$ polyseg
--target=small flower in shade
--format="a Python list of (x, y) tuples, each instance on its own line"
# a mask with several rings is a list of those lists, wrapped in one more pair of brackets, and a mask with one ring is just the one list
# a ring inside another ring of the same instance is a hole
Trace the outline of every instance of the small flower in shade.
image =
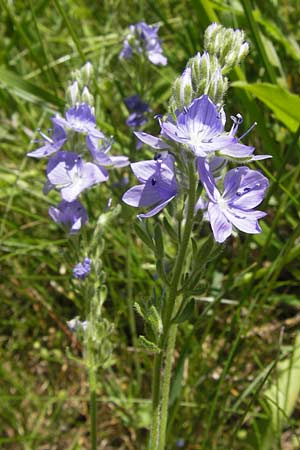
[(83, 262), (78, 263), (73, 269), (73, 276), (78, 279), (84, 280), (90, 273), (91, 269), (91, 259), (89, 258), (85, 258), (83, 261)]
[(262, 231), (259, 225), (258, 220), (267, 214), (253, 209), (261, 203), (269, 184), (268, 180), (260, 172), (252, 170), (244, 166), (233, 169), (228, 171), (224, 179), (224, 191), (222, 195), (217, 187), (207, 162), (204, 158), (198, 158), (197, 163), (200, 179), (205, 188), (208, 198), (207, 212), (214, 236), (216, 241), (222, 243), (232, 234), (233, 226), (241, 231), (251, 234), (256, 234)]
[(217, 156), (232, 159), (246, 159), (248, 161), (259, 159), (269, 158), (269, 155), (252, 156), (255, 148), (240, 143), (235, 136), (237, 129), (235, 123), (234, 132), (226, 133), (224, 129), (226, 118), (223, 109), (219, 113), (216, 107), (206, 94), (192, 101), (190, 106), (184, 109), (177, 117), (176, 124), (169, 120), (161, 123), (162, 135), (174, 141), (188, 146), (197, 157), (212, 157), (217, 151)]
[(60, 190), (62, 198), (68, 202), (71, 202), (76, 199), (81, 192), (94, 185), (107, 180), (108, 178), (108, 174), (106, 170), (93, 163), (87, 162), (83, 162), (81, 156), (75, 153), (60, 151), (52, 158), (48, 162), (46, 171), (48, 180), (52, 186)]
[(55, 153), (59, 151), (66, 141), (67, 137), (64, 128), (58, 124), (53, 120), (53, 130), (51, 138), (47, 136), (40, 131), (44, 145), (41, 147), (31, 152), (27, 153), (27, 156), (35, 158), (40, 158), (48, 156)]
[(128, 165), (129, 161), (128, 157), (124, 156), (114, 156), (108, 155), (109, 150), (110, 151), (113, 141), (114, 140), (105, 138), (100, 139), (95, 137), (88, 136), (86, 140), (88, 148), (93, 158), (94, 163), (101, 168), (101, 166), (124, 167)]
[(125, 98), (124, 101), (128, 109), (131, 113), (127, 119), (126, 124), (130, 127), (134, 128), (138, 128), (145, 124), (148, 120), (145, 114), (150, 111), (150, 109), (147, 103), (143, 102), (141, 98), (137, 95), (133, 95), (133, 96)]
[(122, 199), (127, 204), (134, 207), (142, 207), (155, 206), (148, 213), (139, 215), (138, 218), (148, 218), (158, 213), (177, 195), (178, 187), (174, 171), (174, 157), (169, 154), (164, 156), (160, 155), (154, 160), (137, 162), (130, 165), (135, 175), (142, 184), (133, 187), (124, 194)]
[(67, 321), (67, 325), (71, 332), (76, 332), (80, 330), (81, 330), (85, 332), (87, 328), (88, 324), (88, 321), (80, 321), (80, 320), (77, 316), (69, 321)]
[(57, 223), (61, 224), (68, 227), (70, 234), (75, 234), (80, 230), (82, 226), (86, 224), (88, 220), (87, 212), (81, 203), (77, 200), (69, 203), (69, 202), (63, 200), (55, 207), (49, 207), (49, 213), (50, 217)]
[(123, 48), (120, 54), (120, 58), (124, 58), (127, 59), (132, 57), (134, 52), (139, 54), (144, 53), (148, 57), (149, 61), (156, 65), (167, 65), (167, 58), (162, 54), (163, 50), (162, 50), (158, 36), (158, 32), (159, 26), (153, 26), (149, 25), (144, 22), (140, 22), (130, 26), (129, 30), (130, 30), (129, 34), (127, 35), (123, 45)]
[(104, 138), (103, 133), (97, 129), (96, 124), (96, 120), (91, 108), (88, 104), (82, 103), (81, 104), (71, 107), (66, 113), (64, 118), (58, 116), (53, 118), (53, 122), (65, 128), (65, 129), (91, 136), (100, 138)]

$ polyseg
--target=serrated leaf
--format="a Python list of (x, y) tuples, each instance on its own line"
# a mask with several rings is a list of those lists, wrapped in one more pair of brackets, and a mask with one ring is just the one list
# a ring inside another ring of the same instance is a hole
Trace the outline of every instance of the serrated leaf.
[(300, 124), (300, 97), (279, 86), (268, 83), (258, 83), (250, 84), (238, 81), (231, 84), (232, 87), (241, 88), (251, 93), (260, 100), (273, 111), (275, 116), (279, 120), (288, 128), (293, 132), (296, 132)]
[(158, 346), (154, 343), (150, 341), (144, 336), (140, 335), (138, 339), (138, 342), (141, 347), (153, 353), (160, 353), (161, 351)]

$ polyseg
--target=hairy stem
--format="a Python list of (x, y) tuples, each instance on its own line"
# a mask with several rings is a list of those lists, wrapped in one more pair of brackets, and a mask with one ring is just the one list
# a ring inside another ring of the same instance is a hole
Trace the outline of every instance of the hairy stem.
[(180, 303), (178, 298), (178, 290), (182, 273), (185, 263), (185, 258), (189, 243), (192, 230), (195, 204), (196, 198), (196, 181), (194, 160), (191, 156), (188, 163), (189, 186), (187, 214), (182, 239), (178, 251), (171, 283), (163, 318), (164, 328), (163, 334), (161, 338), (161, 344), (162, 352), (155, 356), (153, 379), (153, 400), (151, 439), (150, 444), (150, 450), (164, 450), (165, 446), (167, 421), (168, 419), (168, 409), (170, 386), (172, 367), (172, 359), (176, 340), (177, 326), (171, 323), (175, 309), (178, 310)]
[(96, 387), (96, 370), (93, 352), (89, 350), (89, 378), (90, 400), (90, 426), (91, 446), (91, 450), (97, 450), (97, 405), (96, 400), (97, 402)]

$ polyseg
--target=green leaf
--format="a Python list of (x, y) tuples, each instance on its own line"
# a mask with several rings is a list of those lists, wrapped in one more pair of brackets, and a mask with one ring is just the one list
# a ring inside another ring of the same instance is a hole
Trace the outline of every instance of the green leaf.
[(281, 361), (277, 365), (277, 378), (269, 388), (264, 392), (264, 396), (266, 405), (265, 411), (266, 417), (255, 422), (255, 430), (249, 436), (249, 441), (254, 449), (261, 450), (270, 450), (274, 448), (274, 444), (276, 440), (281, 434), (283, 427), (288, 424), (289, 418), (292, 414), (296, 406), (300, 391), (300, 333), (296, 337), (292, 351), (290, 356)]
[(65, 103), (64, 100), (41, 88), (23, 79), (18, 75), (11, 71), (10, 71), (3, 67), (0, 67), (0, 84), (6, 88), (10, 93), (18, 96), (29, 102), (35, 103), (39, 103), (48, 104), (48, 109), (52, 112), (54, 111), (53, 106), (59, 107), (60, 108), (64, 107)]
[(164, 254), (164, 245), (162, 232), (161, 227), (159, 223), (156, 223), (154, 228), (154, 232), (155, 250), (157, 258), (163, 258)]
[(231, 86), (244, 89), (246, 91), (251, 93), (260, 100), (273, 111), (277, 119), (281, 121), (288, 128), (293, 132), (297, 130), (300, 124), (300, 97), (279, 86), (268, 83), (262, 83), (248, 84), (244, 82), (238, 81), (232, 83)]
[(146, 228), (145, 229), (145, 225), (141, 223), (134, 223), (134, 227), (137, 234), (142, 241), (153, 251), (154, 251), (154, 246), (153, 241)]

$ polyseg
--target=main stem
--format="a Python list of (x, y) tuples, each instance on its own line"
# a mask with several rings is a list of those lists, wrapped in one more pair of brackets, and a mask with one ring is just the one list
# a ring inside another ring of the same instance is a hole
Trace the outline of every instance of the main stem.
[[(150, 446), (150, 450), (164, 450), (165, 446), (167, 421), (168, 417), (168, 407), (171, 377), (172, 361), (176, 339), (177, 329), (177, 325), (171, 323), (175, 307), (177, 310), (180, 305), (176, 300), (181, 276), (185, 261), (186, 254), (192, 230), (195, 204), (196, 198), (196, 180), (194, 159), (189, 155), (188, 168), (189, 185), (187, 215), (182, 240), (180, 244), (176, 260), (168, 298), (166, 304), (164, 315), (164, 331), (161, 340), (161, 345), (162, 351), (155, 357), (153, 379), (153, 399), (152, 424)], [(164, 373), (162, 378), (162, 372), (164, 364)]]

